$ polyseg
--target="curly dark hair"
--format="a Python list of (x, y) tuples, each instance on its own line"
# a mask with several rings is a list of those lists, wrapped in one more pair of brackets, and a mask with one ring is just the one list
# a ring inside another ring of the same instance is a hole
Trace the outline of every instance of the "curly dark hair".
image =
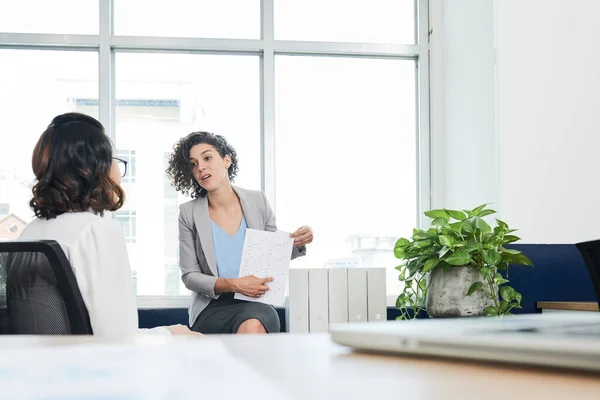
[(32, 168), (37, 181), (32, 190), (33, 196), (29, 204), (38, 218), (51, 219), (68, 212), (92, 210), (96, 214), (102, 215), (105, 210), (115, 211), (123, 205), (125, 197), (123, 190), (110, 176), (113, 146), (100, 122), (89, 116), (78, 113), (67, 113), (55, 117), (39, 139), (34, 149), (32, 159)]
[(193, 169), (190, 160), (190, 151), (193, 146), (200, 144), (207, 144), (213, 146), (218, 152), (223, 159), (228, 154), (231, 159), (231, 164), (228, 169), (229, 182), (233, 182), (239, 170), (237, 152), (227, 141), (223, 136), (207, 132), (200, 131), (191, 133), (185, 137), (181, 138), (174, 146), (168, 162), (169, 165), (166, 172), (169, 177), (174, 188), (185, 195), (190, 195), (193, 199), (207, 196), (207, 191), (198, 184), (193, 175)]

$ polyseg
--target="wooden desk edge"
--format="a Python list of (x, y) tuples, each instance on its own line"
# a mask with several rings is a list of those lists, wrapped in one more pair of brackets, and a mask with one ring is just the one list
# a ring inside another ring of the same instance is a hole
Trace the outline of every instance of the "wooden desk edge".
[(597, 302), (565, 302), (543, 301), (537, 301), (537, 308), (542, 309), (560, 310), (581, 311), (592, 311), (599, 312), (599, 306)]

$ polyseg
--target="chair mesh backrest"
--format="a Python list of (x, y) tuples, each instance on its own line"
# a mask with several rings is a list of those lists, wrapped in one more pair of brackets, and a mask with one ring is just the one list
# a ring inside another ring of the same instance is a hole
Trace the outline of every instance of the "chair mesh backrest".
[(600, 306), (600, 240), (576, 243), (576, 246), (581, 254), (585, 263), (594, 287), (598, 303)]
[[(79, 334), (92, 333), (87, 312), (74, 278), (66, 280), (62, 268), (68, 268), (72, 276), (71, 267), (57, 244), (48, 248), (48, 244), (40, 243), (45, 249), (37, 251), (12, 250), (6, 252), (6, 247), (9, 243), (0, 244), (0, 333), (9, 334), (35, 334), (58, 335)], [(48, 249), (58, 253), (63, 259), (57, 259), (56, 254), (48, 253)], [(60, 261), (67, 264), (62, 266)], [(75, 288), (71, 287), (75, 281)]]

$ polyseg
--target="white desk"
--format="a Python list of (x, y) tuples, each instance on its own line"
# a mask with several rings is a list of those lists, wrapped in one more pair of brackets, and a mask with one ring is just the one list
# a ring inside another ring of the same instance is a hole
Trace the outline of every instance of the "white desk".
[[(299, 399), (367, 399), (371, 400), (396, 399), (408, 400), (419, 399), (545, 399), (598, 399), (600, 395), (600, 379), (595, 375), (564, 371), (529, 369), (513, 366), (500, 366), (439, 360), (356, 354), (331, 342), (327, 334), (295, 335), (285, 333), (265, 336), (227, 336), (200, 338), (191, 338), (185, 340), (221, 340), (238, 357), (244, 359), (269, 378), (280, 383), (285, 390)], [(52, 338), (46, 337), (0, 336), (0, 353), (3, 348), (46, 346), (96, 342), (103, 342), (94, 337), (72, 337)], [(137, 339), (128, 341), (133, 347), (149, 339)]]

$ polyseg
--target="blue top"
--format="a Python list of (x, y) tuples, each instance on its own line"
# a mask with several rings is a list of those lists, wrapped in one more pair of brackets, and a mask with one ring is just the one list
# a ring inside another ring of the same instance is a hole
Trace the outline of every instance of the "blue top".
[(218, 273), (219, 277), (226, 278), (238, 278), (239, 274), (244, 243), (247, 226), (245, 217), (243, 217), (237, 232), (232, 237), (228, 234), (216, 224), (211, 219), (212, 235), (214, 250)]

